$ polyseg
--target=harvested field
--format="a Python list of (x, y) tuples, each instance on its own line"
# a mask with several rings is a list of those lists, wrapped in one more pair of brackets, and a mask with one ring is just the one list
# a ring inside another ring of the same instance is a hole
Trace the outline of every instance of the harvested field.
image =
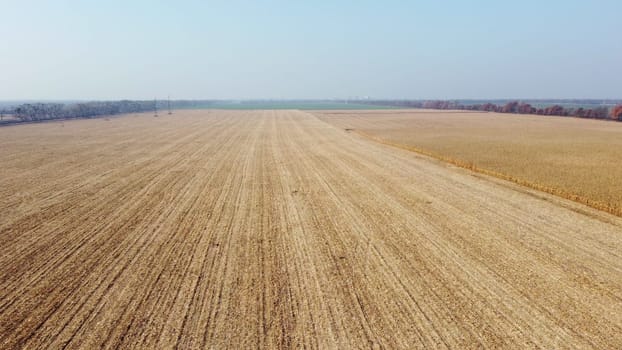
[(377, 140), (403, 148), (415, 150), (465, 167), (474, 169), (570, 199), (622, 216), (622, 129), (622, 123), (573, 118), (456, 111), (402, 110), (398, 111), (355, 111), (347, 112), (331, 111), (316, 113), (321, 119), (341, 128), (354, 130)]
[(0, 128), (0, 348), (331, 348), (622, 348), (622, 219), (578, 204), (471, 172), (400, 149), (379, 144), (321, 121), (309, 113), (294, 111), (187, 111), (157, 118), (144, 115)]

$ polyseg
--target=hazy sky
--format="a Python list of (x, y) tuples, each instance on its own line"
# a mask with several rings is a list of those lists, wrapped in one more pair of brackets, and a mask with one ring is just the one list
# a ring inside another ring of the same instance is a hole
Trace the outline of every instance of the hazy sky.
[(356, 96), (383, 98), (622, 98), (622, 1), (525, 0), (517, 1), (484, 0), (402, 1), (56, 1), (0, 0), (0, 99), (129, 99), (174, 98), (338, 98)]

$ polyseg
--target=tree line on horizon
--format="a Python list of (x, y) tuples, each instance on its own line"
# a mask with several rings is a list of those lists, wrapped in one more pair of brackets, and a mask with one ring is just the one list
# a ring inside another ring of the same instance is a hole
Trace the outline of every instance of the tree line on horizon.
[(511, 101), (504, 104), (497, 104), (489, 102), (477, 104), (464, 104), (459, 102), (443, 100), (419, 101), (412, 101), (405, 100), (401, 101), (365, 101), (369, 104), (388, 105), (401, 107), (444, 110), (458, 110), (479, 111), (503, 113), (528, 114), (550, 116), (567, 116), (596, 119), (609, 119), (618, 121), (622, 121), (622, 103), (611, 108), (601, 106), (590, 108), (579, 107), (573, 108), (569, 108), (556, 104), (551, 106), (538, 108), (528, 103), (519, 101)]
[[(214, 101), (202, 100), (178, 100), (174, 101), (160, 100), (157, 101), (153, 100), (148, 101), (142, 100), (123, 100), (119, 101), (98, 101), (74, 103), (25, 103), (9, 108), (0, 109), (0, 123), (7, 124), (25, 122), (36, 122), (49, 120), (62, 119), (94, 118), (101, 116), (109, 116), (121, 114), (145, 112), (165, 109), (169, 107), (174, 108), (196, 108), (203, 107), (212, 103)], [(4, 118), (5, 115), (10, 115), (14, 117), (11, 121)]]
[[(146, 101), (122, 100), (120, 101), (98, 101), (78, 103), (25, 103), (12, 108), (0, 111), (0, 122), (6, 123), (13, 122), (33, 122), (58, 119), (92, 118), (101, 116), (152, 111), (167, 108), (169, 101)], [(539, 115), (550, 116), (568, 116), (597, 119), (607, 119), (622, 121), (622, 103), (610, 108), (600, 106), (589, 108), (580, 107), (568, 108), (557, 104), (547, 107), (538, 108), (526, 102), (512, 101), (502, 104), (497, 104), (490, 102), (471, 104), (466, 104), (455, 101), (437, 100), (428, 101), (398, 100), (371, 100), (362, 102), (371, 105), (386, 105), (400, 107), (447, 110), (460, 110)], [(177, 100), (169, 102), (172, 108), (203, 108), (215, 102), (208, 100)], [(5, 114), (10, 114), (15, 117), (12, 121), (2, 120)]]
[(18, 122), (32, 122), (59, 119), (91, 118), (100, 116), (149, 111), (154, 109), (154, 101), (134, 101), (124, 100), (122, 101), (111, 101), (95, 102), (73, 103), (68, 104), (58, 103), (28, 103), (22, 104), (11, 109), (7, 113), (11, 114), (16, 118)]

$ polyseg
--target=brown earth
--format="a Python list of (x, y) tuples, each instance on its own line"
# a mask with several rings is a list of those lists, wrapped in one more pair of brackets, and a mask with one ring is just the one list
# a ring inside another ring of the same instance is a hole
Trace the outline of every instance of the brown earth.
[(463, 170), (407, 151), (381, 145), (328, 124), (307, 113), (292, 111), (187, 111), (157, 118), (143, 115), (0, 128), (0, 348), (302, 348), (621, 348), (622, 338), (622, 219), (558, 198)]

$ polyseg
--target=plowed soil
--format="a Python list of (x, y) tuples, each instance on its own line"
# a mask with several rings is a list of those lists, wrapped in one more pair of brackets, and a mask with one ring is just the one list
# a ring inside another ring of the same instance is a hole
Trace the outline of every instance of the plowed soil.
[(0, 348), (288, 348), (622, 348), (622, 220), (578, 204), (464, 170), (403, 150), (380, 144), (326, 123), (303, 111), (187, 111), (155, 118), (145, 115), (0, 128)]

